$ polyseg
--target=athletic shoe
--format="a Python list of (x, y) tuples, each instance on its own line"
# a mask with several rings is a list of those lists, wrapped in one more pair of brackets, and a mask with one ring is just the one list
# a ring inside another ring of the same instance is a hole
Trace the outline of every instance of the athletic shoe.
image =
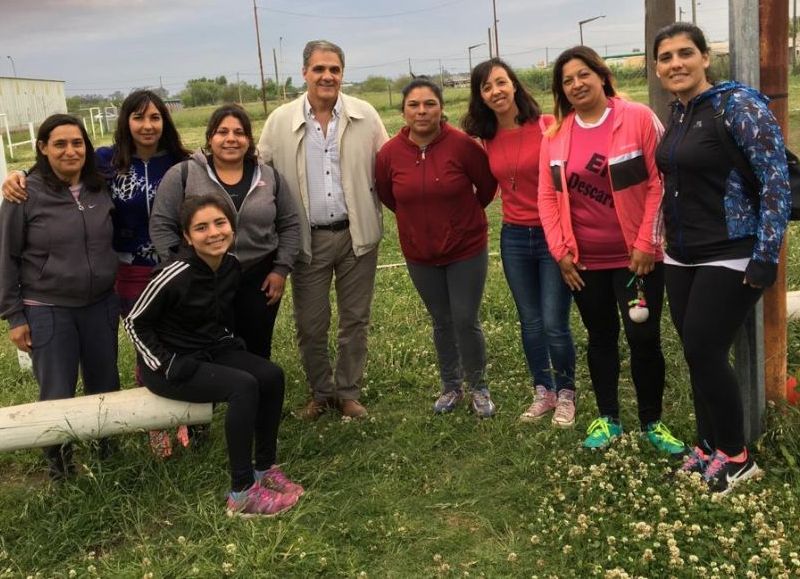
[(149, 442), (152, 453), (158, 458), (165, 459), (170, 457), (173, 452), (170, 432), (166, 430), (151, 430), (149, 433)]
[(433, 410), (435, 414), (445, 414), (453, 411), (463, 398), (463, 391), (460, 389), (446, 391), (440, 395), (433, 405)]
[(244, 491), (229, 494), (227, 500), (227, 516), (239, 516), (245, 518), (250, 518), (256, 516), (274, 516), (288, 510), (295, 505), (299, 497), (291, 494), (284, 494), (263, 487), (258, 484), (254, 484)]
[(492, 402), (488, 388), (483, 388), (472, 391), (471, 409), (480, 418), (487, 418), (492, 417), (495, 413), (495, 404)]
[(695, 473), (703, 474), (708, 466), (710, 458), (700, 447), (696, 446), (694, 448), (690, 449), (685, 456), (682, 464), (676, 471), (676, 473), (684, 473), (688, 475)]
[(622, 426), (608, 417), (599, 417), (592, 422), (587, 430), (587, 437), (583, 443), (583, 447), (591, 449), (603, 449), (609, 446), (612, 440), (622, 435), (623, 431)]
[(290, 480), (279, 467), (274, 466), (265, 471), (256, 471), (256, 484), (264, 488), (273, 490), (283, 494), (290, 494), (298, 496), (304, 495), (304, 490), (302, 486)]
[(663, 422), (659, 421), (655, 421), (647, 425), (645, 432), (646, 437), (655, 448), (659, 451), (673, 455), (679, 455), (685, 453), (686, 449), (685, 443), (673, 436), (671, 432)]
[(562, 389), (558, 394), (556, 408), (551, 422), (555, 426), (561, 428), (567, 428), (573, 426), (575, 422), (576, 409), (575, 398), (576, 394), (574, 390), (568, 389)]
[(759, 474), (760, 470), (750, 454), (745, 450), (747, 456), (743, 462), (737, 462), (731, 461), (730, 457), (718, 449), (712, 456), (710, 462), (703, 475), (703, 477), (711, 492), (724, 496), (730, 492), (734, 486)]
[(520, 417), (521, 422), (531, 422), (539, 420), (545, 415), (556, 408), (557, 398), (556, 392), (548, 389), (542, 385), (536, 385), (533, 403), (529, 407)]

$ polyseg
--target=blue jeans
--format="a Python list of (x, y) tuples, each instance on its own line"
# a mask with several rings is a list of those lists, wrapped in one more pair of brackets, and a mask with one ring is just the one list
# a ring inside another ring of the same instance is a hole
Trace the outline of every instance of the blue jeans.
[(570, 329), (569, 318), (571, 295), (561, 276), (560, 269), (550, 254), (541, 227), (529, 227), (503, 223), (501, 233), (501, 255), (505, 275), (518, 311), (523, 349), (534, 384), (543, 385), (549, 390), (574, 389), (575, 361), (575, 349)]

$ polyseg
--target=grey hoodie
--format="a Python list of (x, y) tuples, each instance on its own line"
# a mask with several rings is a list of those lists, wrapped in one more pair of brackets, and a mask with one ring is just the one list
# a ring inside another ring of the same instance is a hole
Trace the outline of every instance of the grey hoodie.
[(282, 177), (276, 189), (275, 177), (277, 173), (268, 166), (257, 162), (250, 188), (237, 213), (234, 203), (216, 177), (202, 151), (196, 151), (188, 161), (185, 190), (182, 180), (182, 163), (173, 166), (164, 176), (157, 191), (150, 219), (150, 235), (157, 252), (162, 261), (173, 259), (182, 239), (180, 232), (179, 214), (181, 205), (186, 196), (213, 194), (225, 199), (237, 216), (235, 245), (233, 251), (246, 271), (276, 250), (273, 271), (285, 276), (291, 271), (299, 251), (300, 239), (300, 229), (297, 208), (285, 182)]
[(113, 289), (118, 260), (112, 245), (113, 226), (111, 216), (114, 207), (106, 188), (94, 193), (82, 190), (76, 202), (66, 185), (54, 190), (46, 184), (39, 172), (34, 172), (27, 179), (28, 202), (20, 204), (5, 202), (0, 205), (0, 317), (7, 320), (12, 328), (27, 323), (23, 309), (23, 300), (31, 300), (51, 305), (69, 307), (81, 307), (92, 304), (106, 297)]

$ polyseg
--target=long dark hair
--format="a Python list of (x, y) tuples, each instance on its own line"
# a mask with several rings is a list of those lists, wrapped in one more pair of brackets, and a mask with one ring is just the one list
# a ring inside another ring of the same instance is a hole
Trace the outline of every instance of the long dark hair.
[(520, 82), (518, 77), (508, 64), (499, 58), (492, 58), (477, 65), (472, 71), (470, 85), (470, 98), (467, 112), (462, 121), (462, 127), (467, 134), (484, 139), (491, 139), (495, 137), (498, 126), (498, 121), (496, 115), (483, 101), (481, 89), (494, 67), (499, 67), (505, 70), (515, 89), (514, 100), (518, 110), (518, 114), (515, 120), (520, 126), (529, 121), (536, 121), (541, 113), (540, 106)]
[(208, 122), (205, 135), (207, 147), (210, 140), (223, 120), (230, 116), (236, 118), (240, 122), (249, 142), (248, 148), (245, 154), (245, 159), (257, 162), (257, 156), (252, 129), (252, 124), (248, 114), (243, 107), (237, 104), (226, 104), (214, 110)]
[(55, 114), (46, 118), (40, 126), (37, 133), (36, 160), (32, 171), (39, 171), (47, 185), (57, 190), (69, 184), (59, 178), (53, 170), (48, 159), (40, 149), (40, 143), (47, 144), (52, 131), (61, 126), (72, 125), (79, 128), (84, 142), (85, 152), (84, 162), (80, 174), (80, 181), (86, 189), (93, 192), (100, 191), (104, 185), (104, 180), (98, 173), (96, 166), (94, 149), (84, 126), (78, 118), (65, 114)]
[(133, 113), (144, 113), (149, 104), (153, 104), (162, 116), (162, 133), (158, 143), (158, 150), (167, 152), (176, 162), (189, 157), (190, 151), (184, 147), (169, 111), (162, 99), (155, 92), (148, 90), (137, 90), (127, 95), (120, 108), (117, 125), (114, 134), (114, 152), (112, 158), (112, 167), (119, 173), (126, 173), (130, 168), (133, 157), (136, 151), (136, 146), (130, 130), (129, 120)]
[(603, 59), (597, 52), (586, 46), (576, 46), (562, 52), (556, 60), (553, 66), (553, 72), (552, 91), (554, 99), (554, 111), (556, 118), (556, 122), (551, 130), (554, 133), (558, 131), (564, 118), (572, 111), (573, 107), (567, 98), (563, 86), (563, 68), (570, 60), (577, 59), (582, 61), (605, 82), (603, 88), (606, 97), (616, 96), (613, 73)]

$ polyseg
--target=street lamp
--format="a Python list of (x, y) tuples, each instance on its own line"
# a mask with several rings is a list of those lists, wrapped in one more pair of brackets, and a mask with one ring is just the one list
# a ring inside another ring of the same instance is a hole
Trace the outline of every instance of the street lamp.
[(582, 28), (584, 24), (606, 17), (606, 15), (597, 16), (583, 20), (578, 22), (579, 27), (580, 39), (580, 44), (582, 45), (584, 44), (583, 39), (583, 35)]
[(482, 42), (477, 44), (469, 46), (468, 47), (469, 70), (471, 75), (472, 69), (472, 64), (471, 51), (475, 48), (482, 46), (486, 44), (485, 42)]
[(10, 55), (6, 57), (11, 61), (12, 69), (15, 78), (16, 76), (17, 78), (17, 74), (14, 60)]

